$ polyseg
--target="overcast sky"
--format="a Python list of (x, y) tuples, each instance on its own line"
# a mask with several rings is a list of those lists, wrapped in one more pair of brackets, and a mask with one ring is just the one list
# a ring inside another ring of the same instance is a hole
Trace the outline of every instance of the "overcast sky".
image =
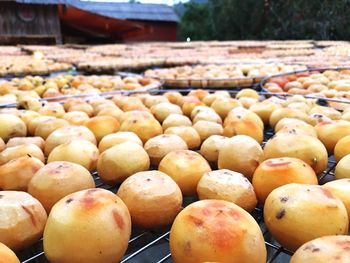
[[(166, 4), (171, 5), (176, 4), (180, 2), (187, 2), (190, 0), (137, 0), (138, 2), (145, 3), (151, 3)], [(86, 1), (104, 2), (130, 2), (127, 0), (83, 0)]]

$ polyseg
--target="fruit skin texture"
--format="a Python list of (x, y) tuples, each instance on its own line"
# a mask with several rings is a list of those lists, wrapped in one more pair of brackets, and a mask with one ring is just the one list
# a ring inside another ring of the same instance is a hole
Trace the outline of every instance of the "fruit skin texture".
[(334, 151), (334, 156), (336, 161), (338, 162), (345, 156), (349, 154), (350, 154), (350, 135), (348, 135), (339, 140), (335, 146)]
[(252, 138), (248, 136), (244, 135), (238, 135), (231, 138), (227, 139), (224, 146), (220, 150), (218, 158), (218, 169), (227, 169), (241, 173), (249, 179), (251, 179), (255, 170), (258, 166), (263, 156), (263, 151), (260, 145)]
[(288, 184), (275, 189), (270, 194), (266, 200), (264, 208), (264, 220), (267, 227), (274, 238), (284, 247), (290, 250), (294, 251), (307, 242), (316, 238), (328, 235), (344, 235), (348, 233), (348, 226), (349, 222), (346, 209), (341, 200), (337, 198), (328, 190), (320, 186), (313, 185), (293, 184)]
[(221, 200), (203, 200), (191, 204), (179, 213), (174, 222), (170, 232), (170, 248), (174, 262), (179, 263), (185, 262), (187, 263), (210, 262), (232, 263), (236, 262), (243, 263), (253, 262), (260, 263), (266, 262), (266, 250), (264, 240), (260, 229), (258, 225), (251, 215), (244, 210), (233, 203)]
[(81, 165), (90, 171), (96, 170), (96, 166), (99, 155), (99, 151), (95, 144), (91, 143), (90, 141), (82, 140), (73, 140), (57, 146), (52, 150), (48, 157), (47, 163), (50, 163), (56, 161), (66, 161), (74, 163)]
[(185, 195), (195, 195), (198, 182), (205, 173), (211, 171), (211, 169), (207, 161), (199, 154), (193, 151), (187, 150), (177, 150), (169, 153), (162, 159), (158, 167), (159, 171), (163, 172), (170, 176), (179, 186), (184, 196)]
[(0, 136), (6, 143), (10, 138), (15, 137), (22, 137), (26, 136), (27, 132), (27, 128), (24, 122), (18, 117), (14, 115), (10, 114), (0, 114), (0, 121), (1, 125), (0, 130)]
[(225, 144), (228, 138), (223, 136), (217, 135), (213, 135), (209, 137), (202, 143), (200, 150), (201, 155), (209, 162), (213, 163), (217, 163), (218, 159), (219, 152), (221, 149)]
[(44, 155), (42, 151), (37, 145), (33, 144), (25, 144), (16, 146), (12, 147), (9, 147), (0, 153), (0, 165), (2, 165), (16, 158), (17, 158), (21, 157), (30, 155), (28, 156), (34, 157), (38, 159), (42, 162), (44, 163), (45, 159)]
[(102, 262), (107, 263), (118, 262), (124, 254), (127, 248), (131, 230), (131, 222), (129, 213), (127, 208), (120, 198), (108, 190), (92, 188), (73, 193), (65, 197), (55, 204), (50, 213), (44, 232), (44, 252), (49, 261), (53, 263), (68, 263), (73, 262), (96, 263)]
[(256, 194), (260, 203), (263, 204), (271, 191), (283, 185), (291, 183), (310, 184), (318, 185), (317, 177), (313, 169), (307, 164), (303, 161), (296, 158), (285, 157), (283, 158), (275, 158), (266, 160), (260, 164), (254, 173), (252, 181)]
[(122, 199), (128, 208), (131, 215), (133, 225), (136, 225), (142, 228), (151, 228), (163, 226), (171, 224), (182, 208), (182, 194), (179, 187), (171, 177), (159, 171), (146, 171), (137, 173), (131, 176), (124, 181), (119, 188), (117, 195)]
[(164, 134), (174, 134), (179, 136), (186, 142), (189, 149), (195, 149), (199, 147), (201, 143), (201, 139), (199, 134), (198, 133), (193, 127), (185, 126), (178, 126), (176, 127), (171, 127), (167, 128), (164, 132)]
[(328, 122), (324, 122), (320, 123), (315, 126), (317, 133), (319, 139), (320, 139), (327, 149), (328, 153), (333, 153), (335, 147), (338, 141), (346, 136), (350, 135), (350, 122), (342, 120), (338, 120), (336, 121)]
[(350, 154), (344, 156), (337, 164), (335, 168), (335, 178), (338, 179), (350, 178)]
[(319, 263), (342, 262), (348, 262), (350, 257), (350, 236), (342, 235), (335, 236), (327, 236), (318, 238), (313, 240), (306, 243), (297, 250), (292, 257), (290, 263), (302, 263), (306, 262)]
[(257, 203), (257, 199), (252, 185), (246, 177), (239, 173), (225, 169), (217, 170), (205, 173), (199, 182), (197, 186), (197, 192), (200, 200), (207, 199), (215, 199), (228, 201), (234, 203), (249, 212), (255, 209)]
[(147, 153), (142, 146), (133, 142), (125, 142), (114, 146), (103, 152), (99, 157), (97, 164), (97, 170), (100, 177), (103, 181), (109, 184), (113, 184), (124, 181), (128, 177), (137, 172), (144, 171), (148, 170), (150, 166), (150, 159)]
[(327, 183), (322, 186), (332, 192), (332, 194), (333, 194), (343, 202), (347, 210), (348, 216), (350, 221), (350, 179), (338, 179), (340, 180), (335, 180)]
[(163, 130), (162, 127), (158, 121), (151, 115), (140, 111), (139, 113), (133, 116), (127, 117), (122, 123), (120, 127), (120, 131), (128, 131), (136, 133), (142, 141), (144, 143), (151, 138), (156, 136), (162, 134)]
[(85, 121), (84, 125), (91, 130), (94, 134), (98, 142), (105, 136), (112, 133), (117, 132), (120, 126), (119, 122), (114, 117), (108, 116), (97, 116), (95, 117), (88, 119), (90, 120)]
[(45, 224), (47, 219), (47, 215), (44, 208), (39, 201), (26, 192), (18, 191), (1, 191), (0, 206), (0, 241), (10, 248), (16, 251), (30, 246), (40, 239), (44, 230)]
[(144, 148), (149, 156), (150, 158), (151, 164), (154, 166), (158, 166), (163, 157), (170, 152), (176, 150), (185, 150), (189, 149), (185, 141), (180, 137), (176, 135), (170, 134), (163, 134), (157, 136), (150, 139), (145, 143)]
[(279, 134), (268, 140), (264, 148), (264, 160), (272, 158), (287, 157), (292, 157), (297, 158), (302, 160), (312, 167), (317, 175), (323, 171), (327, 168), (328, 160), (328, 156), (327, 151), (324, 145), (317, 138), (306, 135)]
[(143, 146), (143, 144), (141, 140), (135, 133), (131, 132), (118, 132), (116, 133), (110, 134), (103, 137), (98, 146), (100, 153), (101, 153), (115, 145), (128, 141), (134, 142), (142, 146)]
[(10, 190), (27, 191), (28, 185), (34, 174), (45, 165), (38, 159), (34, 157), (24, 156), (22, 157), (16, 158), (0, 166), (0, 188), (4, 190)]
[(15, 253), (9, 248), (5, 245), (1, 243), (0, 244), (0, 263), (20, 263), (20, 262)]
[(39, 200), (47, 212), (48, 214), (54, 204), (67, 195), (77, 191), (95, 187), (95, 183), (89, 171), (82, 166), (74, 163), (62, 161), (48, 163), (46, 166), (37, 171), (29, 183), (28, 188), (28, 193)]
[[(14, 137), (9, 140), (6, 145), (7, 148), (21, 145), (26, 144), (33, 144), (37, 145), (43, 152), (45, 145), (45, 141), (40, 137)], [(1, 141), (0, 143), (0, 150), (1, 148)]]
[(7, 146), (2, 138), (0, 136), (0, 152), (4, 150)]
[(202, 141), (206, 140), (209, 137), (213, 135), (222, 135), (223, 133), (223, 128), (221, 124), (216, 123), (208, 121), (201, 121), (203, 120), (196, 122), (193, 126), (193, 127), (198, 133)]
[(51, 133), (47, 138), (45, 142), (45, 148), (44, 152), (47, 157), (53, 149), (57, 146), (64, 143), (75, 140), (86, 140), (91, 142), (96, 145), (96, 139), (94, 135), (87, 127), (83, 126), (75, 126), (71, 125), (73, 126), (66, 126), (58, 129)]

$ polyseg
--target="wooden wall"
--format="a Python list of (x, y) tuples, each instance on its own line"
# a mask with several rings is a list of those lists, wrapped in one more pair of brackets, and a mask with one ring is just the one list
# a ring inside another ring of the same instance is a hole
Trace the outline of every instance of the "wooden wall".
[(0, 1), (0, 44), (38, 43), (49, 42), (58, 44), (61, 43), (61, 32), (59, 19), (56, 5), (44, 5), (22, 4), (5, 1)]
[(176, 41), (177, 37), (177, 23), (173, 22), (164, 22), (156, 21), (158, 22), (150, 21), (137, 21), (143, 24), (143, 29), (138, 31), (127, 33), (123, 35), (123, 40), (126, 41)]

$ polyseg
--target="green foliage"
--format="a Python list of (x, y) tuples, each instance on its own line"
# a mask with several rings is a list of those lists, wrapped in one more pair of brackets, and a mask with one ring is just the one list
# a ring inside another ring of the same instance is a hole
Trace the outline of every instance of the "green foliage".
[(208, 40), (212, 38), (210, 27), (209, 6), (206, 4), (198, 4), (194, 2), (185, 3), (186, 11), (182, 17), (180, 27), (180, 36), (181, 40), (186, 40), (187, 37), (189, 37), (193, 40)]
[(350, 25), (347, 12), (350, 7), (350, 0), (269, 0), (208, 0), (207, 4), (197, 4), (190, 2), (186, 5), (186, 11), (182, 18), (180, 28), (180, 38), (185, 39), (188, 35), (192, 39), (200, 40), (215, 39), (221, 40), (238, 39), (350, 39)]

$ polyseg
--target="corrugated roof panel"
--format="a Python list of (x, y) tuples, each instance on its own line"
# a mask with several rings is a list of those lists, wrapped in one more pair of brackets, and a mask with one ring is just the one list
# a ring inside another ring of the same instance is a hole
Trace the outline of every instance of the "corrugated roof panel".
[(160, 4), (152, 4), (130, 3), (102, 2), (94, 2), (74, 0), (15, 0), (19, 3), (38, 4), (66, 4), (85, 11), (112, 18), (121, 19), (145, 20), (154, 21), (161, 21), (178, 22), (179, 19), (172, 7), (166, 5)]
[(71, 1), (63, 0), (14, 0), (19, 3), (30, 4), (65, 4)]

